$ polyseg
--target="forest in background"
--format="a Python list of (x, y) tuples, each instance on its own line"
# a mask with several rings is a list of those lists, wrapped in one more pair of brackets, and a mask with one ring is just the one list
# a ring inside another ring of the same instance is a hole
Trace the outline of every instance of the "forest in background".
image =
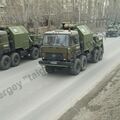
[(118, 0), (20, 0), (22, 1), (14, 0), (5, 0), (4, 2), (3, 13), (1, 16), (1, 24), (13, 25), (16, 24), (21, 24), (27, 27), (28, 28), (38, 28), (38, 26), (47, 26), (49, 29), (52, 25), (53, 26), (57, 27), (61, 25), (59, 24), (64, 21), (67, 22), (75, 23), (88, 24), (88, 25), (93, 24), (97, 27), (101, 27), (104, 26), (110, 22), (110, 21), (117, 22), (120, 20), (120, 11), (119, 13), (120, 5), (120, 1)]

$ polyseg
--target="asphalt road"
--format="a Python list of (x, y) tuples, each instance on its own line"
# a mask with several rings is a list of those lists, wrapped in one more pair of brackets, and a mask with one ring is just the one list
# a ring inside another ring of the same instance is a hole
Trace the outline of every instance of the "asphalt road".
[(109, 38), (104, 41), (105, 52), (103, 60), (96, 64), (89, 64), (87, 70), (83, 72), (82, 72), (77, 76), (72, 76), (65, 73), (65, 72), (48, 75), (42, 68), (38, 63), (39, 60), (33, 61), (25, 61), (19, 66), (15, 68), (12, 68), (6, 71), (0, 71), (0, 120), (56, 120), (67, 110), (71, 107), (79, 100), (84, 96), (92, 89), (113, 69), (120, 63), (120, 38)]

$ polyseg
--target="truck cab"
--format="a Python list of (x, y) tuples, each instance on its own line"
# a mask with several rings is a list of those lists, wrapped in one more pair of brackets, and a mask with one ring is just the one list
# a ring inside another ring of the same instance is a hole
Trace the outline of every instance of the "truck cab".
[(59, 30), (47, 32), (44, 34), (43, 42), (43, 45), (41, 49), (42, 53), (42, 55), (43, 59), (47, 61), (47, 60), (50, 61), (54, 61), (58, 60), (62, 62), (63, 61), (71, 61), (73, 57), (73, 52), (79, 53), (80, 49), (79, 43), (79, 39), (78, 32), (76, 31), (71, 31), (61, 30)]
[(118, 26), (114, 25), (110, 25), (107, 27), (106, 36), (107, 37), (118, 37), (120, 33)]

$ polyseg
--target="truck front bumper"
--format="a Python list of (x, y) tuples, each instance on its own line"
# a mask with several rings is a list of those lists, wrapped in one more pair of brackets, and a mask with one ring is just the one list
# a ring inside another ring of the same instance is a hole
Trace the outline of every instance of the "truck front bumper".
[(51, 66), (60, 67), (70, 67), (73, 63), (72, 62), (60, 61), (41, 61), (43, 60), (39, 61), (39, 64), (47, 66)]

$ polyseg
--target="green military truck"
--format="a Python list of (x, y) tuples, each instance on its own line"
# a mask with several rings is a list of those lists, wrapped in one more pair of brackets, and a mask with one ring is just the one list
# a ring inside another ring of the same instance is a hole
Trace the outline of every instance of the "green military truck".
[(38, 62), (46, 67), (45, 68), (48, 73), (52, 73), (56, 71), (58, 69), (60, 70), (66, 68), (70, 74), (75, 75), (79, 74), (81, 72), (79, 71), (84, 71), (87, 67), (88, 60), (89, 61), (96, 63), (101, 60), (102, 60), (104, 51), (103, 43), (103, 39), (99, 38), (98, 36), (93, 34), (89, 28), (85, 25), (81, 25), (79, 26), (67, 24), (63, 24), (62, 29), (53, 31), (49, 31), (44, 34), (43, 42), (43, 46), (41, 48), (42, 60)]
[(37, 35), (35, 38), (35, 34), (33, 37), (33, 35), (29, 35), (28, 31), (22, 26), (13, 26), (9, 27), (6, 27), (2, 28), (1, 26), (0, 31), (0, 69), (5, 70), (9, 68), (11, 66), (16, 67), (14, 66), (18, 66), (20, 64), (21, 58), (26, 57), (24, 56), (29, 56), (33, 59), (37, 59), (39, 56), (40, 52), (41, 40)]
[(119, 26), (114, 25), (110, 25), (108, 27), (107, 26), (106, 37), (118, 37), (120, 35), (120, 31), (118, 27)]

